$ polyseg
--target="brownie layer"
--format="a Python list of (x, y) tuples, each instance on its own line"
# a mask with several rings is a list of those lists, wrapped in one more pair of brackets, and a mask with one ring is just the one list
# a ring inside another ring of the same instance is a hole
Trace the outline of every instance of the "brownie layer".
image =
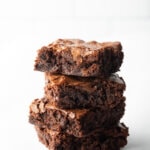
[(31, 104), (30, 109), (30, 113), (29, 122), (37, 126), (42, 127), (47, 127), (52, 130), (55, 131), (62, 132), (73, 135), (78, 137), (82, 137), (87, 135), (91, 132), (97, 128), (107, 128), (116, 125), (119, 121), (122, 116), (123, 116), (125, 107), (125, 103), (123, 102), (122, 102), (113, 108), (111, 108), (107, 110), (101, 110), (100, 108), (88, 109), (70, 109), (68, 110), (56, 108), (56, 107), (51, 105), (44, 101), (44, 99), (38, 100), (40, 99), (37, 99)]
[(59, 132), (49, 130), (49, 129), (36, 126), (35, 127), (40, 141), (51, 150), (121, 150), (119, 149), (127, 144), (128, 128), (122, 123), (117, 126), (113, 127), (113, 128), (101, 131), (96, 131), (94, 132), (90, 135), (86, 137), (81, 138), (75, 137), (71, 135), (63, 134)]
[(99, 43), (95, 41), (87, 42), (77, 39), (58, 39), (58, 40), (52, 43), (47, 46), (42, 47), (38, 52), (38, 55), (35, 61), (35, 70), (46, 72), (62, 74), (69, 75), (81, 76), (85, 77), (94, 76), (108, 76), (112, 73), (118, 71), (121, 65), (123, 60), (123, 56), (122, 47), (120, 42), (109, 42)]
[(45, 96), (47, 101), (51, 104), (57, 107), (65, 109), (78, 108), (86, 108), (99, 107), (102, 109), (107, 109), (115, 107), (116, 105), (125, 100), (125, 98), (123, 95), (123, 93), (125, 89), (125, 83), (123, 79), (116, 74), (112, 74), (110, 77), (106, 78), (99, 78), (93, 77), (87, 78), (72, 76), (58, 75), (54, 75), (47, 73), (45, 73), (46, 82), (45, 89)]

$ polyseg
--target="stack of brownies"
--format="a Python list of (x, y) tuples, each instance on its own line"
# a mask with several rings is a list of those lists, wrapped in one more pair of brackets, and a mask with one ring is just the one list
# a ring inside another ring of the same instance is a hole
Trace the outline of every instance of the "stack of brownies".
[(30, 123), (34, 124), (40, 141), (47, 146), (49, 150), (118, 150), (127, 144), (128, 129), (124, 124), (120, 122), (125, 110), (125, 98), (123, 94), (126, 86), (124, 80), (115, 73), (120, 67), (122, 63), (123, 57), (122, 47), (120, 42), (111, 42), (99, 43), (95, 41), (87, 42), (77, 39), (58, 39), (58, 40), (42, 48), (38, 51), (38, 55), (35, 61), (35, 70), (44, 72), (45, 76), (45, 85), (44, 89), (45, 93), (44, 97), (40, 99), (35, 99), (30, 106), (30, 114), (29, 119)]

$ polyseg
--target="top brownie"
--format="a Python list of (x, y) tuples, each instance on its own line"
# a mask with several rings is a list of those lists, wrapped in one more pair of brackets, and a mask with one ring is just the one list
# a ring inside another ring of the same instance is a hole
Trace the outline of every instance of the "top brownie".
[(52, 74), (59, 74), (70, 75), (86, 77), (95, 76), (108, 76), (112, 73), (113, 73), (120, 70), (119, 69), (121, 65), (123, 60), (123, 56), (122, 47), (120, 42), (109, 42), (99, 43), (95, 41), (86, 42), (82, 40), (78, 39), (59, 39), (54, 42), (48, 45), (43, 47), (38, 51), (38, 55), (35, 61), (35, 64), (34, 69), (40, 71), (44, 72), (48, 72)]

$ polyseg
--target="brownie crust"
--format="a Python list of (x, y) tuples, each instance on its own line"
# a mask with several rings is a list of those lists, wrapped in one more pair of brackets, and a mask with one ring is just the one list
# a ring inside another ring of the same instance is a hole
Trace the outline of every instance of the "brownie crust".
[(116, 74), (112, 74), (110, 77), (106, 78), (102, 78), (92, 77), (86, 78), (73, 76), (59, 75), (54, 75), (47, 73), (45, 73), (45, 78), (46, 82), (45, 87), (45, 100), (47, 99), (48, 103), (57, 107), (64, 109), (85, 108), (93, 108), (98, 107), (101, 109), (106, 110), (114, 107), (121, 102), (125, 100), (125, 98), (123, 95), (123, 93), (126, 87), (124, 80)]
[(85, 77), (94, 76), (108, 76), (112, 73), (113, 73), (120, 70), (119, 69), (121, 65), (123, 60), (123, 56), (122, 47), (120, 42), (109, 42), (99, 43), (95, 41), (86, 42), (82, 40), (78, 39), (59, 39), (54, 42), (50, 44), (39, 49), (37, 57), (35, 61), (35, 64), (34, 69), (40, 71), (45, 72), (49, 72), (53, 74), (61, 74), (79, 76)]
[(76, 137), (72, 135), (64, 134), (63, 134), (59, 132), (49, 130), (49, 129), (36, 126), (35, 127), (40, 141), (50, 150), (121, 150), (119, 149), (127, 144), (128, 129), (123, 123), (119, 123), (119, 125), (117, 125), (114, 127), (113, 128), (101, 131), (96, 131), (91, 134), (91, 135), (81, 138)]
[(117, 124), (122, 116), (123, 116), (125, 107), (125, 103), (123, 102), (122, 102), (115, 107), (107, 110), (102, 110), (98, 108), (90, 109), (70, 109), (68, 110), (56, 108), (56, 107), (51, 105), (44, 101), (44, 99), (38, 100), (40, 99), (35, 99), (37, 100), (34, 100), (30, 107), (30, 111), (29, 122), (37, 126), (42, 127), (46, 127), (50, 129), (51, 130), (69, 134), (78, 137), (82, 137), (87, 135), (91, 132), (97, 128), (107, 128), (112, 127)]

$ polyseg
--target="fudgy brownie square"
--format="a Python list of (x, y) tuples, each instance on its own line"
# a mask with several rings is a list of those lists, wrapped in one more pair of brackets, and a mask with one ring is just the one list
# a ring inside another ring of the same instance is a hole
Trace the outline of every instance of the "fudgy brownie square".
[(59, 39), (54, 42), (48, 45), (43, 47), (38, 51), (38, 55), (35, 61), (35, 70), (46, 72), (69, 75), (81, 76), (85, 77), (94, 76), (108, 76), (112, 73), (114, 73), (119, 70), (123, 60), (123, 56), (122, 47), (120, 42), (108, 42), (100, 43), (95, 41), (87, 42), (84, 41), (79, 39)]
[(127, 144), (128, 128), (122, 123), (121, 123), (110, 129), (105, 130), (101, 131), (96, 131), (92, 133), (88, 136), (80, 138), (76, 137), (75, 136), (50, 130), (48, 128), (44, 127), (44, 128), (36, 126), (35, 127), (40, 141), (51, 150), (121, 150), (119, 149)]
[(121, 102), (125, 100), (125, 98), (123, 95), (123, 93), (125, 89), (125, 83), (123, 79), (116, 74), (113, 74), (107, 78), (89, 77), (88, 78), (82, 77), (73, 76), (59, 75), (53, 75), (49, 73), (45, 73), (46, 84), (45, 85), (45, 98), (48, 102), (49, 103), (59, 108), (67, 109), (78, 108), (87, 108), (98, 107), (101, 109), (106, 110), (114, 107)]
[(108, 128), (113, 126), (117, 124), (122, 116), (123, 116), (125, 107), (125, 103), (123, 102), (122, 102), (114, 107), (106, 110), (101, 110), (100, 108), (88, 109), (70, 109), (66, 110), (64, 109), (60, 109), (52, 105), (47, 103), (48, 102), (43, 99), (39, 100), (40, 99), (35, 99), (37, 100), (34, 100), (30, 107), (30, 111), (29, 122), (37, 126), (42, 127), (46, 127), (50, 129), (51, 130), (65, 133), (76, 136), (77, 137), (82, 137), (87, 135), (91, 132), (97, 128)]

